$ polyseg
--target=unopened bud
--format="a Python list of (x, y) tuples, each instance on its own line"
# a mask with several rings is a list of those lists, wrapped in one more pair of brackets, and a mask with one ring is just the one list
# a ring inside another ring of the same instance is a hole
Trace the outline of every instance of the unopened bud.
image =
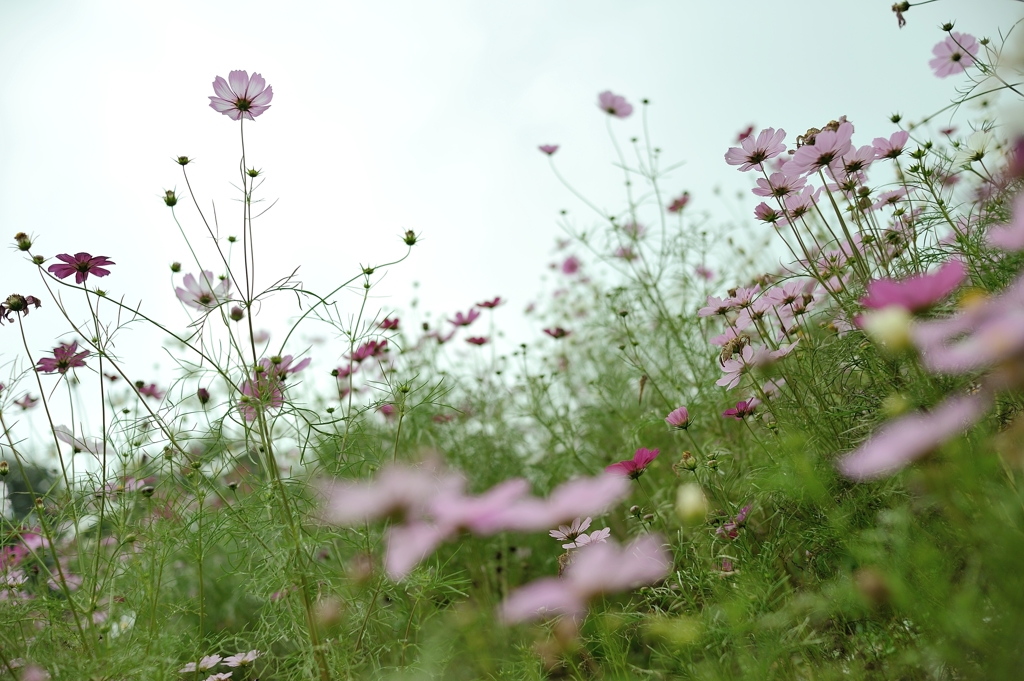
[(43, 264), (45, 260), (43, 256), (37, 255), (32, 257), (32, 262), (37, 265), (41, 265)]
[(188, 165), (191, 161), (187, 156), (180, 156), (175, 159), (178, 164), (182, 166)]
[(252, 178), (256, 178), (257, 177), (261, 174), (261, 170), (258, 170), (254, 168), (251, 168), (246, 170), (247, 175)]
[(175, 206), (177, 202), (177, 198), (174, 190), (166, 190), (165, 193), (164, 200), (165, 204), (169, 207)]
[(210, 394), (208, 390), (204, 388), (199, 388), (197, 391), (197, 397), (202, 405), (207, 404), (210, 400)]
[(9, 463), (5, 460), (0, 460), (0, 478), (9, 474)]
[(180, 262), (172, 262), (170, 266), (172, 273), (177, 273), (181, 271), (181, 267), (182, 267)]
[(635, 516), (639, 515), (640, 511), (640, 507), (638, 505), (634, 505), (630, 507), (629, 511), (630, 515)]
[(414, 231), (410, 230), (407, 230), (404, 236), (404, 241), (408, 246), (412, 246), (416, 244), (418, 238)]
[(238, 306), (234, 306), (230, 309), (229, 316), (233, 321), (240, 321), (244, 318), (245, 314), (242, 308)]
[(140, 494), (145, 497), (149, 498), (153, 496), (155, 489), (155, 487), (151, 485), (146, 485), (140, 489)]
[(26, 251), (30, 249), (32, 245), (31, 239), (28, 235), (23, 232), (18, 232), (14, 238), (19, 250)]

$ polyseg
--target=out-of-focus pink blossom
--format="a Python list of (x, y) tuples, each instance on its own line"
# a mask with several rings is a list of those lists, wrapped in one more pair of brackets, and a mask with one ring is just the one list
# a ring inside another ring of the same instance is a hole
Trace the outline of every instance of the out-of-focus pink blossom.
[(988, 245), (1004, 250), (1013, 251), (1024, 250), (1024, 193), (1020, 193), (1014, 201), (1010, 223), (1000, 226), (995, 226), (989, 229), (987, 240)]
[(751, 124), (746, 128), (738, 132), (734, 142), (737, 144), (741, 143), (744, 139), (748, 138), (754, 131), (754, 125)]
[(974, 63), (979, 46), (975, 38), (969, 34), (952, 31), (946, 38), (935, 45), (932, 51), (934, 58), (929, 61), (929, 65), (933, 70), (938, 78), (945, 78), (952, 75), (964, 72), (966, 68)]
[(882, 279), (869, 282), (867, 286), (867, 295), (860, 300), (861, 304), (870, 309), (879, 309), (892, 305), (900, 306), (912, 312), (923, 310), (948, 297), (955, 289), (961, 285), (967, 276), (966, 266), (959, 260), (950, 260), (933, 273), (913, 275), (901, 280)]
[(158, 388), (154, 382), (147, 385), (143, 383), (142, 385), (137, 385), (137, 387), (139, 394), (145, 397), (150, 397), (159, 400), (163, 398), (165, 393)]
[(512, 592), (499, 608), (502, 621), (513, 623), (560, 615), (580, 616), (586, 611), (589, 601), (599, 595), (621, 592), (643, 585), (655, 583), (666, 576), (671, 566), (671, 558), (663, 546), (661, 538), (655, 535), (644, 535), (623, 548), (612, 542), (593, 543), (577, 551), (575, 559), (566, 570), (562, 578), (544, 578), (531, 583)]
[(572, 333), (561, 327), (556, 327), (554, 328), (547, 328), (543, 329), (544, 333), (556, 339), (560, 339), (566, 337)]
[(468, 326), (480, 316), (480, 312), (475, 309), (470, 309), (468, 313), (464, 315), (462, 312), (457, 312), (454, 319), (450, 319), (447, 321), (456, 326)]
[(379, 324), (379, 328), (383, 330), (393, 330), (397, 331), (399, 328), (399, 323), (400, 321), (398, 317), (393, 318), (386, 318)]
[(761, 400), (755, 397), (748, 400), (740, 401), (736, 403), (735, 407), (725, 410), (722, 414), (723, 417), (741, 420), (754, 414), (755, 408), (761, 404)]
[(486, 345), (489, 341), (489, 339), (485, 337), (467, 337), (465, 342), (478, 346)]
[(349, 358), (353, 361), (359, 363), (363, 362), (364, 360), (377, 357), (387, 352), (388, 340), (370, 340), (357, 348)]
[(38, 402), (40, 398), (34, 398), (27, 392), (23, 397), (13, 402), (24, 410), (27, 410), (35, 406)]
[(694, 272), (704, 280), (709, 281), (714, 278), (715, 274), (713, 270), (701, 264), (696, 266)]
[(561, 269), (564, 274), (571, 275), (576, 273), (580, 267), (580, 260), (575, 256), (570, 256), (561, 264)]
[(637, 449), (632, 459), (623, 461), (610, 465), (605, 468), (606, 472), (626, 476), (633, 479), (639, 478), (645, 471), (648, 465), (660, 454), (658, 449), (650, 450), (642, 448)]
[(327, 499), (323, 515), (325, 522), (343, 526), (354, 526), (375, 520), (393, 517), (418, 516), (424, 514), (432, 501), (439, 495), (460, 495), (465, 485), (464, 478), (429, 465), (416, 467), (395, 465), (382, 468), (372, 482), (340, 481), (324, 484), (322, 490)]
[(745, 172), (753, 169), (759, 172), (763, 170), (762, 163), (781, 154), (785, 149), (784, 139), (786, 134), (783, 129), (766, 128), (760, 132), (755, 139), (751, 134), (741, 140), (740, 147), (730, 148), (725, 155), (725, 159), (728, 164), (740, 166), (739, 170)]
[(266, 85), (266, 81), (259, 73), (255, 73), (250, 77), (247, 71), (236, 70), (230, 72), (227, 80), (220, 76), (216, 76), (213, 86), (216, 96), (210, 96), (210, 107), (234, 120), (240, 120), (243, 116), (251, 120), (269, 109), (273, 94), (272, 87)]
[(680, 213), (688, 204), (690, 200), (690, 194), (688, 191), (684, 191), (683, 193), (672, 200), (666, 210), (671, 213)]
[(545, 154), (549, 156), (553, 155), (559, 148), (559, 145), (541, 145), (537, 148)]
[(67, 254), (60, 254), (55, 257), (64, 264), (55, 264), (48, 267), (48, 271), (58, 278), (63, 279), (75, 274), (77, 284), (83, 284), (90, 275), (101, 277), (109, 275), (110, 271), (104, 268), (115, 263), (104, 256), (94, 256), (84, 252), (80, 252), (73, 255)]
[(610, 115), (620, 118), (627, 118), (633, 111), (633, 106), (629, 104), (623, 96), (613, 94), (611, 91), (605, 91), (599, 94), (599, 108)]
[(477, 304), (478, 308), (492, 309), (497, 307), (501, 305), (505, 302), (501, 297), (497, 297), (489, 301), (485, 301)]

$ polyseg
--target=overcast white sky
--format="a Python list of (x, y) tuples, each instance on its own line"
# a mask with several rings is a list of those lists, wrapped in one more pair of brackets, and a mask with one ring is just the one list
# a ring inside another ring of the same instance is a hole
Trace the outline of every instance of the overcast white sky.
[[(240, 233), (235, 191), (239, 125), (207, 107), (213, 78), (235, 68), (260, 72), (274, 88), (273, 108), (246, 127), (249, 163), (266, 171), (265, 196), (280, 202), (255, 228), (264, 284), (298, 266), (307, 288), (324, 292), (365, 265), (402, 254), (399, 235), (409, 228), (424, 236), (408, 261), (386, 277), (378, 290), (380, 306), (406, 308), (416, 280), (424, 307), (447, 314), (498, 294), (512, 301), (497, 316), (514, 344), (540, 333), (520, 316), (550, 262), (559, 208), (587, 217), (584, 207), (555, 181), (537, 144), (562, 144), (555, 160), (576, 186), (610, 210), (621, 209), (621, 184), (595, 96), (607, 88), (637, 103), (650, 98), (650, 128), (665, 160), (687, 162), (666, 186), (669, 193), (690, 189), (698, 209), (721, 210), (711, 187), (742, 188), (746, 179), (721, 159), (737, 130), (748, 125), (783, 127), (794, 135), (845, 113), (855, 123), (860, 143), (894, 130), (887, 117), (895, 110), (917, 118), (948, 102), (955, 82), (934, 79), (927, 63), (943, 22), (956, 19), (958, 30), (989, 37), (1021, 16), (1022, 4), (1008, 0), (949, 0), (911, 9), (900, 31), (888, 0), (753, 0), (664, 2), (585, 0), (438, 2), (135, 2), (2, 2), (0, 9), (0, 212), (4, 240), (21, 230), (36, 235), (36, 253), (83, 252), (109, 256), (118, 263), (102, 288), (143, 302), (143, 308), (182, 327), (186, 319), (174, 297), (168, 263), (190, 258), (161, 198), (163, 189), (185, 189), (172, 155), (192, 155), (191, 178), (204, 208), (216, 201), (223, 233)], [(37, 276), (18, 252), (0, 253), (0, 291), (44, 295)], [(28, 318), (34, 350), (49, 349), (62, 334), (52, 304)], [(201, 222), (184, 202), (178, 211), (187, 230), (202, 242)], [(0, 362), (19, 352), (15, 329), (6, 327)], [(639, 116), (613, 123), (624, 139), (641, 133)], [(214, 270), (217, 264), (205, 247), (200, 251)]]

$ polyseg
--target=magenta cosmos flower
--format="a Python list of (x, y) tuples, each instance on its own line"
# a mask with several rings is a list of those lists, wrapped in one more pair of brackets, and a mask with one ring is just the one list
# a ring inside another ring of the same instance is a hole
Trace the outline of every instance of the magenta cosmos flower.
[(782, 153), (785, 149), (783, 142), (786, 134), (783, 129), (766, 128), (760, 132), (756, 138), (749, 134), (740, 143), (740, 147), (730, 148), (725, 155), (726, 162), (730, 165), (738, 165), (741, 172), (752, 170), (762, 171), (762, 163)]
[(965, 265), (960, 260), (950, 260), (932, 274), (913, 275), (902, 280), (883, 279), (870, 281), (867, 286), (867, 295), (860, 300), (861, 304), (870, 309), (879, 309), (893, 305), (902, 307), (913, 313), (925, 309), (949, 296), (966, 278), (967, 272)]
[(932, 51), (934, 58), (930, 60), (929, 64), (937, 77), (944, 78), (965, 71), (966, 67), (974, 63), (974, 56), (978, 51), (979, 47), (975, 38), (968, 34), (957, 32), (952, 32), (945, 39), (934, 46)]
[(608, 114), (620, 118), (627, 118), (633, 111), (633, 106), (629, 104), (623, 96), (613, 94), (611, 91), (606, 91), (599, 94), (599, 107)]
[(468, 313), (464, 314), (461, 312), (457, 312), (454, 319), (450, 319), (447, 321), (456, 326), (468, 326), (474, 322), (481, 314), (478, 310), (470, 309)]
[(251, 78), (245, 70), (230, 71), (227, 82), (221, 75), (216, 77), (213, 85), (216, 95), (209, 97), (211, 108), (238, 121), (243, 115), (251, 120), (268, 109), (273, 96), (272, 87), (266, 85), (264, 78), (259, 73), (254, 73)]
[(502, 621), (513, 623), (559, 615), (579, 616), (584, 613), (590, 600), (602, 594), (622, 592), (642, 585), (655, 583), (665, 577), (671, 566), (671, 559), (664, 547), (661, 538), (655, 535), (644, 535), (623, 548), (612, 542), (592, 543), (579, 551), (575, 560), (566, 570), (562, 578), (545, 578), (530, 583), (512, 592), (499, 608)]
[(650, 450), (641, 447), (637, 449), (633, 458), (610, 465), (606, 467), (605, 472), (628, 476), (633, 479), (639, 478), (645, 471), (648, 465), (660, 454), (658, 449)]
[(205, 310), (215, 306), (226, 298), (231, 288), (230, 280), (224, 279), (214, 286), (216, 278), (211, 271), (205, 270), (201, 273), (199, 282), (191, 273), (185, 276), (183, 282), (184, 288), (176, 287), (175, 291), (178, 299), (184, 304), (198, 310)]
[(54, 349), (52, 358), (44, 357), (37, 362), (37, 370), (47, 373), (58, 373), (65, 374), (68, 370), (85, 366), (84, 358), (91, 354), (87, 349), (77, 353), (78, 347), (77, 340), (70, 344), (62, 343)]
[(90, 274), (99, 277), (107, 276), (111, 272), (104, 267), (115, 263), (104, 256), (94, 256), (84, 252), (80, 252), (73, 255), (67, 254), (60, 254), (55, 257), (64, 264), (55, 264), (48, 267), (48, 271), (61, 280), (72, 275), (76, 275), (76, 284), (83, 284)]

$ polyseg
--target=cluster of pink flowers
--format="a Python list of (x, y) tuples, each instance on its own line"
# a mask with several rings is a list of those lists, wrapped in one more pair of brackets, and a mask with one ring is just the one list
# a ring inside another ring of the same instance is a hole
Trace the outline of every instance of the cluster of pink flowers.
[(417, 467), (394, 465), (381, 470), (372, 482), (337, 482), (325, 486), (327, 501), (324, 517), (327, 522), (345, 526), (361, 525), (366, 522), (390, 517), (402, 520), (387, 530), (385, 568), (392, 579), (401, 580), (422, 560), (444, 542), (464, 530), (484, 537), (505, 531), (539, 531), (584, 516), (597, 514), (626, 494), (628, 481), (621, 476), (609, 475), (574, 480), (555, 488), (545, 500), (529, 495), (529, 484), (523, 479), (509, 479), (478, 496), (466, 495), (464, 490), (466, 482), (463, 477), (431, 465)]
[[(240, 653), (224, 658), (217, 654), (202, 657), (199, 662), (189, 662), (183, 668), (179, 669), (179, 673), (194, 673), (198, 671), (208, 671), (222, 663), (226, 666), (234, 668), (247, 667), (254, 663), (262, 654), (260, 650), (251, 650), (244, 653)], [(233, 676), (231, 671), (214, 674), (208, 677), (205, 681), (225, 681)]]

